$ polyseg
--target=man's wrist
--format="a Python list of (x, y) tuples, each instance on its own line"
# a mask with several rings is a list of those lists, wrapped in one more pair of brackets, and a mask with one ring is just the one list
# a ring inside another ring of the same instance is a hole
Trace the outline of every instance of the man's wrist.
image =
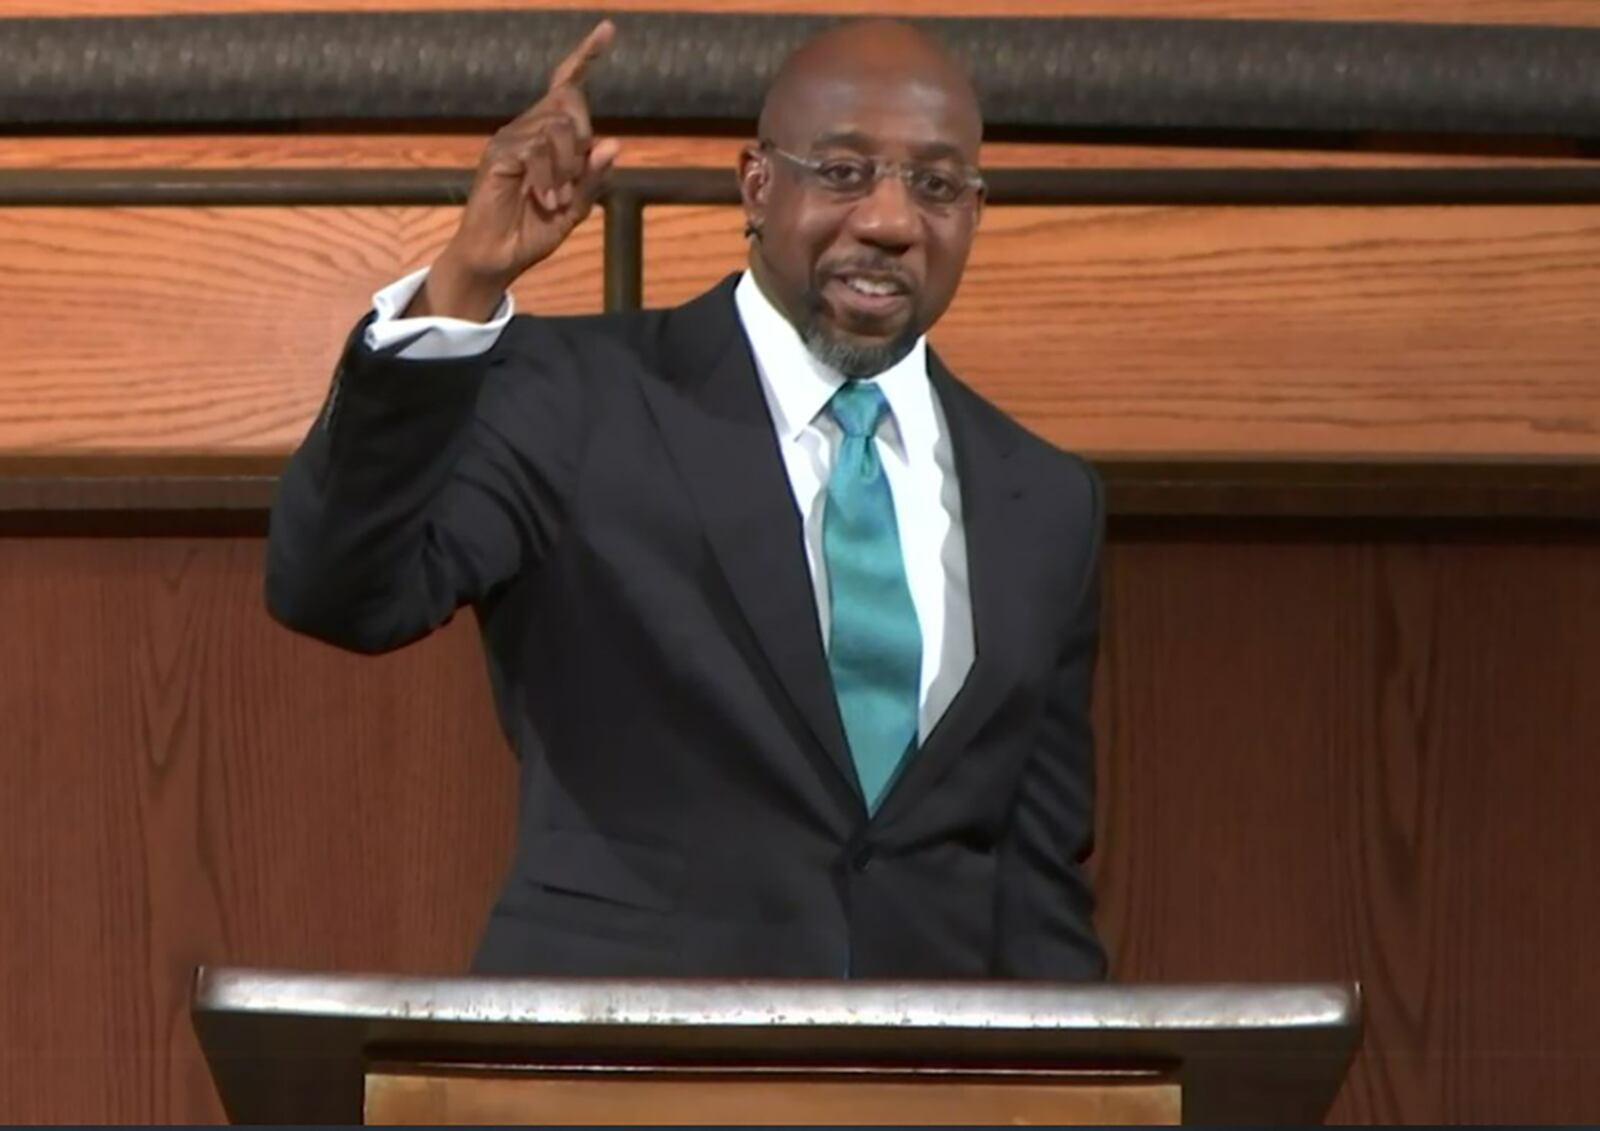
[(474, 323), (488, 322), (500, 306), (509, 285), (508, 281), (473, 275), (460, 270), (442, 255), (430, 270), (423, 284), (401, 315), (405, 318), (422, 317), (443, 317)]

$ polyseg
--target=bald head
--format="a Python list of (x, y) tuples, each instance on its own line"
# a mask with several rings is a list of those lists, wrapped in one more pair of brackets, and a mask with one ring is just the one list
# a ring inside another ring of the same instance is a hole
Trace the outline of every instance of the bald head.
[(785, 61), (764, 102), (758, 141), (741, 153), (739, 175), (747, 223), (752, 234), (750, 268), (763, 293), (783, 312), (818, 359), (846, 377), (872, 378), (904, 357), (953, 300), (984, 202), (977, 166), (983, 125), (972, 83), (953, 56), (925, 33), (906, 23), (874, 18), (836, 25), (803, 45)]
[(760, 136), (782, 146), (801, 144), (795, 137), (820, 118), (836, 117), (841, 104), (866, 99), (881, 107), (911, 101), (920, 113), (943, 111), (962, 142), (972, 147), (967, 159), (975, 161), (982, 134), (982, 121), (977, 96), (965, 68), (945, 47), (927, 33), (904, 21), (876, 18), (845, 22), (832, 26), (805, 43), (786, 59), (767, 91), (759, 121)]

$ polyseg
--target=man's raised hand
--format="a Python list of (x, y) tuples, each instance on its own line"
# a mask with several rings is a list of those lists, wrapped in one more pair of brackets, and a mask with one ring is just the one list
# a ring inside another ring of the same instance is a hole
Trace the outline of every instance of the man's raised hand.
[(556, 66), (544, 97), (494, 135), (482, 154), (458, 228), (431, 270), (426, 284), (407, 314), (435, 314), (477, 321), (488, 319), (507, 288), (524, 272), (553, 253), (588, 214), (621, 147), (615, 139), (594, 140), (583, 84), (588, 68), (608, 50), (616, 31), (610, 20), (603, 20)]

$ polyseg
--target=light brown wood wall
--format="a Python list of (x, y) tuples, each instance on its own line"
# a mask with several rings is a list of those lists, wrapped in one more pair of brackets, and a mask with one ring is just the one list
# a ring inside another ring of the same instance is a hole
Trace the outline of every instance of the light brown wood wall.
[[(960, 373), (1052, 440), (1091, 452), (1475, 456), (1600, 455), (1600, 206), (1560, 207), (1133, 207), (989, 209), (961, 296), (933, 339)], [(285, 453), (316, 409), (343, 334), (377, 286), (429, 260), (451, 230), (453, 210), (382, 208), (28, 209), (0, 209), (0, 454)], [(0, 168), (470, 166), (480, 136), (386, 135), (14, 138), (0, 141)], [(1104, 146), (990, 146), (989, 165), (1153, 166), (1416, 165), (1568, 162), (1562, 154), (1392, 144), (1344, 153)], [(1463, 0), (1422, 5), (1373, 0), (1280, 0), (1276, 3), (1153, 0), (1115, 6), (1116, 14), (1548, 21), (1600, 25), (1597, 0)], [(733, 209), (660, 209), (647, 214), (647, 301), (683, 299), (741, 264), (743, 246)], [(600, 223), (596, 216), (559, 257), (523, 281), (523, 308), (555, 313), (600, 306)], [(56, 0), (6, 9), (70, 15), (323, 7), (294, 0), (196, 4), (181, 0)], [(731, 168), (738, 140), (632, 138), (623, 162)], [(1006, 7), (1035, 15), (1096, 13), (1094, 5), (1063, 0)], [(928, 14), (961, 12), (963, 0), (902, 6)], [(856, 10), (819, 0), (782, 9)], [(349, 8), (449, 6), (351, 2)]]
[[(1600, 449), (1600, 206), (1555, 208), (995, 208), (988, 211), (959, 302), (933, 336), (948, 361), (1001, 404), (1058, 443), (1093, 452), (1580, 454)], [(0, 300), (9, 314), (0, 333), (0, 450), (286, 452), (321, 402), (337, 348), (376, 286), (428, 261), (454, 225), (454, 210), (391, 208), (84, 209), (0, 209)], [(740, 264), (744, 244), (733, 208), (653, 208), (646, 224), (646, 302), (685, 300)], [(523, 308), (557, 314), (600, 306), (600, 221), (594, 217), (556, 258), (530, 274), (516, 292)]]

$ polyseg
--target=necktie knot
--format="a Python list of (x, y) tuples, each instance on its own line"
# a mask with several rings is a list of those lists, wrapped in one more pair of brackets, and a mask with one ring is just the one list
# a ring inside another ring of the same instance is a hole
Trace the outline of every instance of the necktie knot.
[(858, 439), (870, 438), (874, 435), (889, 405), (877, 383), (861, 380), (850, 380), (837, 390), (828, 403), (827, 410), (847, 437)]

